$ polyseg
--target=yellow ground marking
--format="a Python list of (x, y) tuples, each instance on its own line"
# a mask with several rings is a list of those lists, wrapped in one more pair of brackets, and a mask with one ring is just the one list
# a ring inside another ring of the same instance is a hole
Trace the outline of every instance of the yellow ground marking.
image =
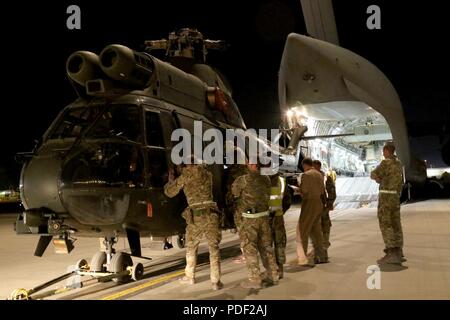
[(152, 280), (138, 286), (127, 289), (111, 295), (110, 295), (100, 299), (103, 300), (114, 300), (130, 294), (132, 294), (139, 291), (164, 282), (180, 276), (184, 275), (185, 271), (183, 270)]

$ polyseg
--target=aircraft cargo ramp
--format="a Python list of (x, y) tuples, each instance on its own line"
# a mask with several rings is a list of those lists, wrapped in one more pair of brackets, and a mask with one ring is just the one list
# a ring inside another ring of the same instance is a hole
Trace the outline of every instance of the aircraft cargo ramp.
[(336, 187), (337, 197), (335, 205), (335, 210), (349, 209), (352, 208), (354, 209), (362, 207), (368, 207), (372, 208), (377, 206), (378, 196), (378, 189), (379, 185), (369, 177), (338, 177), (336, 181)]

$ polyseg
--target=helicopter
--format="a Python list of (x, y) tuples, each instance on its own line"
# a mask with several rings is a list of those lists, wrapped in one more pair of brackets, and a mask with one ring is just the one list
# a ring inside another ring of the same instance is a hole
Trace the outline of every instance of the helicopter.
[[(183, 194), (171, 199), (164, 195), (163, 187), (168, 180), (168, 172), (176, 169), (169, 156), (174, 144), (170, 136), (175, 129), (180, 128), (193, 132), (193, 121), (201, 121), (204, 129), (213, 128), (220, 130), (231, 128), (246, 128), (238, 108), (232, 98), (230, 89), (221, 75), (206, 63), (206, 55), (209, 49), (220, 50), (226, 48), (225, 42), (203, 39), (203, 35), (195, 29), (185, 28), (170, 34), (168, 39), (145, 41), (145, 52), (138, 52), (119, 44), (108, 45), (98, 54), (86, 51), (76, 51), (66, 61), (67, 75), (79, 97), (63, 109), (50, 126), (32, 152), (18, 154), (18, 160), (23, 162), (20, 180), (20, 196), (25, 209), (17, 218), (15, 228), (16, 234), (34, 234), (40, 236), (34, 255), (42, 256), (52, 240), (57, 253), (69, 253), (73, 248), (74, 236), (104, 238), (104, 251), (97, 252), (88, 264), (92, 272), (120, 272), (132, 265), (132, 256), (141, 257), (140, 237), (148, 236), (165, 238), (176, 235), (179, 247), (184, 247), (185, 220), (180, 216), (187, 203)], [(223, 165), (209, 165), (213, 178), (215, 200), (220, 208), (224, 206), (224, 182), (226, 172)], [(119, 235), (125, 235), (129, 242), (131, 254), (115, 251), (114, 246)], [(150, 54), (155, 50), (164, 50), (167, 60), (163, 61)]]
[[(194, 122), (200, 121), (204, 130), (246, 129), (245, 123), (233, 98), (231, 89), (223, 76), (205, 62), (208, 50), (224, 50), (228, 46), (224, 41), (204, 39), (203, 35), (195, 29), (184, 28), (170, 34), (167, 39), (145, 41), (145, 51), (139, 52), (118, 44), (107, 45), (98, 55), (88, 51), (76, 51), (66, 61), (66, 72), (79, 98), (64, 108), (50, 126), (32, 152), (18, 154), (18, 160), (23, 162), (20, 180), (20, 195), (25, 211), (17, 216), (15, 233), (40, 235), (34, 255), (42, 256), (52, 240), (57, 253), (70, 253), (74, 246), (75, 236), (103, 238), (104, 250), (96, 252), (89, 264), (90, 271), (121, 273), (133, 264), (132, 257), (142, 257), (140, 238), (148, 236), (165, 238), (175, 236), (180, 247), (184, 245), (185, 220), (180, 216), (187, 204), (183, 194), (169, 200), (163, 189), (170, 171), (177, 171), (170, 154), (176, 143), (170, 138), (175, 129), (185, 129), (194, 136)], [(337, 110), (338, 120), (325, 118), (329, 122), (322, 130), (305, 115), (322, 109), (313, 106), (330, 100), (328, 96), (306, 105), (309, 90), (301, 90), (302, 83), (313, 84), (317, 82), (316, 75), (298, 62), (300, 54), (308, 53), (308, 47), (323, 43), (307, 37), (289, 35), (280, 68), (279, 85), (280, 108), (287, 118), (281, 126), (281, 134), (278, 141), (283, 147), (274, 152), (280, 159), (279, 169), (283, 174), (296, 176), (301, 169), (300, 164), (311, 140), (335, 138), (360, 143), (361, 136), (372, 141), (378, 132), (358, 133), (357, 128), (370, 129), (376, 128), (377, 113), (363, 111), (364, 125), (348, 121), (343, 113)], [(232, 213), (225, 209), (227, 169), (223, 164), (208, 165), (212, 173), (215, 201), (225, 214), (223, 228), (232, 228)], [(126, 236), (132, 253), (116, 252), (114, 246), (119, 236)], [(379, 134), (381, 140), (390, 140), (394, 134), (404, 136), (404, 124), (400, 121), (400, 128), (392, 133), (383, 131)], [(166, 62), (156, 58), (152, 53), (159, 50), (165, 51)], [(343, 121), (343, 128), (352, 130), (329, 130), (337, 126)], [(306, 136), (309, 127), (314, 135)], [(274, 146), (262, 141), (270, 150)], [(358, 109), (361, 105), (346, 103)], [(386, 126), (384, 119), (379, 116), (381, 124)], [(310, 96), (317, 96), (318, 88)]]

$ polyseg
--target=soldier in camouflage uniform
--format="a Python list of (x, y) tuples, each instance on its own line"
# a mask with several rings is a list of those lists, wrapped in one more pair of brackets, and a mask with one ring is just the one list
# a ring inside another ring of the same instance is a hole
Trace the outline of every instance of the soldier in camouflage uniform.
[[(234, 223), (239, 236), (239, 238), (241, 233), (240, 230), (241, 222), (242, 218), (241, 213), (237, 209), (237, 204), (235, 199), (232, 193), (231, 187), (234, 181), (239, 177), (248, 173), (249, 172), (247, 166), (243, 164), (232, 164), (229, 169), (226, 187), (227, 192), (226, 193), (226, 207), (229, 212), (232, 212), (234, 219)], [(241, 256), (234, 260), (235, 263), (241, 263), (245, 262), (245, 256), (242, 254)], [(243, 244), (241, 238), (241, 250), (243, 253)]]
[(181, 280), (182, 283), (189, 284), (195, 284), (195, 271), (198, 247), (201, 240), (204, 235), (208, 242), (210, 255), (211, 277), (212, 286), (213, 290), (219, 290), (224, 286), (220, 281), (221, 272), (220, 267), (220, 257), (219, 244), (221, 240), (221, 234), (219, 221), (219, 211), (216, 204), (213, 200), (212, 185), (212, 175), (204, 165), (188, 165), (182, 169), (181, 174), (178, 178), (174, 179), (172, 171), (169, 176), (169, 182), (165, 185), (164, 190), (165, 194), (169, 197), (174, 197), (182, 190), (186, 196), (188, 207), (183, 211), (182, 215), (187, 224), (186, 231), (186, 262), (185, 275)]
[(335, 183), (330, 175), (326, 175), (321, 169), (321, 162), (318, 160), (314, 160), (313, 163), (314, 168), (321, 173), (324, 178), (325, 182), (325, 189), (326, 193), (325, 206), (321, 218), (321, 223), (324, 242), (324, 248), (327, 249), (329, 248), (331, 244), (329, 240), (330, 236), (330, 230), (332, 225), (329, 213), (334, 207), (334, 202), (336, 198), (336, 190)]
[(258, 289), (262, 287), (262, 282), (259, 264), (258, 253), (263, 257), (262, 261), (269, 277), (267, 280), (273, 284), (278, 283), (278, 277), (277, 266), (272, 245), (272, 238), (269, 220), (269, 204), (271, 183), (269, 177), (260, 175), (258, 165), (254, 164), (248, 164), (249, 172), (248, 174), (238, 177), (232, 185), (232, 193), (237, 199), (237, 210), (242, 213), (242, 217), (240, 230), (244, 253), (248, 270), (249, 279), (241, 284), (242, 287)]
[(371, 174), (371, 178), (380, 184), (379, 190), (378, 213), (379, 224), (385, 245), (385, 256), (377, 261), (380, 264), (386, 263), (395, 264), (401, 264), (401, 262), (406, 261), (403, 256), (403, 235), (400, 217), (400, 196), (403, 184), (402, 169), (402, 163), (394, 156), (395, 148), (392, 144), (384, 145), (383, 151), (384, 159)]
[[(269, 203), (270, 219), (270, 224), (274, 248), (275, 257), (278, 268), (279, 278), (283, 279), (283, 266), (286, 262), (286, 255), (285, 251), (287, 239), (284, 218), (284, 213), (290, 208), (292, 199), (290, 194), (286, 185), (286, 180), (278, 174), (270, 176), (271, 184), (271, 191)], [(265, 257), (262, 256), (263, 264), (267, 265), (268, 261), (264, 261)]]

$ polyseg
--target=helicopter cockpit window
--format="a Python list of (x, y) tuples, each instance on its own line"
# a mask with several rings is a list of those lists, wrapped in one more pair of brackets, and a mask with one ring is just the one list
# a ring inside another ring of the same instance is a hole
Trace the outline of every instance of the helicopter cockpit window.
[(111, 105), (101, 116), (97, 123), (92, 127), (87, 136), (90, 138), (101, 138), (118, 137), (132, 141), (140, 142), (140, 111), (138, 107), (133, 105)]
[(74, 138), (79, 137), (82, 132), (95, 120), (102, 109), (100, 106), (93, 106), (89, 107), (81, 107), (77, 108), (69, 109), (63, 114), (60, 120), (54, 129), (49, 136), (49, 139), (53, 139)]
[(160, 120), (159, 114), (154, 112), (146, 111), (145, 113), (146, 129), (146, 133), (147, 145), (152, 146), (163, 147), (163, 133)]
[[(147, 175), (150, 186), (158, 188), (163, 188), (168, 179), (168, 176), (166, 150), (161, 148), (148, 148), (147, 151), (148, 175)], [(160, 114), (152, 111), (146, 111), (145, 114), (146, 141), (148, 146), (153, 147), (164, 147), (163, 132), (161, 123)]]

